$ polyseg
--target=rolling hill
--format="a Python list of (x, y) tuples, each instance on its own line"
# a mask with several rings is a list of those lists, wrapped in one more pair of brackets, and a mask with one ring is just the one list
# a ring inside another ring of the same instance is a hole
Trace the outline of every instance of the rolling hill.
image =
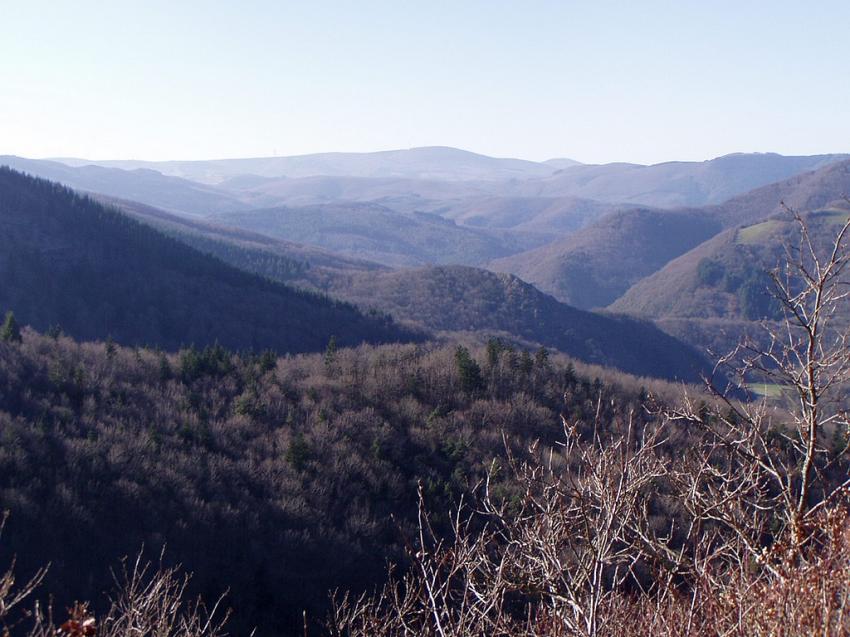
[(642, 278), (653, 273), (673, 258), (695, 247), (721, 230), (719, 222), (696, 211), (674, 212), (642, 208), (622, 211), (605, 217), (574, 234), (543, 247), (490, 262), (488, 267), (496, 271), (512, 273), (568, 304), (585, 309), (607, 306)]
[(320, 248), (278, 239), (265, 235), (209, 222), (204, 220), (177, 215), (135, 202), (96, 195), (94, 198), (123, 212), (203, 252), (209, 253), (227, 263), (262, 276), (284, 282), (304, 277), (308, 270), (312, 275), (318, 270), (371, 271), (388, 269), (378, 263), (346, 257)]
[(602, 201), (668, 208), (701, 206), (721, 203), (739, 194), (847, 159), (848, 155), (785, 156), (770, 153), (760, 154), (738, 153), (700, 162), (668, 162), (649, 166), (621, 163), (568, 167), (549, 177), (534, 179), (511, 185), (514, 194), (528, 196), (571, 196)]
[(43, 330), (56, 324), (72, 336), (84, 340), (112, 338), (121, 343), (153, 345), (173, 349), (185, 344), (210, 345), (216, 342), (231, 348), (296, 352), (323, 349), (333, 334), (341, 344), (406, 340), (419, 338), (383, 319), (364, 316), (352, 306), (293, 289), (227, 265), (213, 257), (194, 250), (125, 215), (56, 184), (0, 167), (0, 308), (13, 308), (19, 321)]
[(562, 304), (515, 277), (464, 266), (434, 267), (411, 270), (392, 271), (375, 263), (346, 258), (333, 253), (237, 229), (185, 218), (133, 202), (102, 198), (103, 201), (185, 243), (241, 269), (270, 278), (317, 290), (360, 306), (370, 317), (388, 312), (408, 324), (414, 324), (424, 332), (432, 330), (443, 332), (474, 332), (500, 334), (557, 349), (584, 361), (619, 368), (638, 375), (694, 380), (703, 362), (688, 348), (644, 322), (623, 317), (591, 314)]
[(248, 199), (256, 204), (255, 208), (263, 207), (262, 202), (269, 207), (277, 203), (285, 203), (289, 205), (302, 205), (339, 202), (399, 202), (402, 210), (408, 211), (426, 208), (437, 202), (498, 193), (498, 184), (480, 181), (451, 181), (428, 179), (348, 176), (310, 176), (298, 178), (281, 177), (272, 179), (245, 178), (231, 179), (217, 187), (228, 188), (236, 196)]
[(783, 211), (783, 204), (801, 211), (812, 211), (835, 203), (850, 195), (850, 159), (826, 165), (816, 170), (805, 172), (735, 197), (717, 206), (706, 209), (706, 212), (717, 219), (726, 227), (749, 225), (768, 218)]
[[(644, 278), (659, 270), (669, 262), (695, 248), (723, 230), (764, 220), (782, 211), (784, 203), (800, 210), (809, 210), (834, 204), (850, 191), (850, 159), (827, 164), (816, 170), (803, 173), (732, 198), (722, 204), (690, 209), (669, 210), (645, 209), (627, 209), (605, 216), (574, 234), (537, 249), (493, 261), (488, 266), (495, 270), (514, 273), (563, 301), (584, 308), (607, 306)], [(633, 296), (626, 303), (613, 306), (619, 311), (644, 311), (643, 305), (655, 303), (649, 298), (638, 302)], [(689, 304), (688, 297), (670, 298), (677, 304)], [(636, 294), (642, 293), (645, 288), (638, 287)]]
[(439, 202), (427, 210), (469, 226), (496, 229), (507, 229), (548, 234), (555, 238), (559, 235), (569, 234), (589, 225), (604, 216), (628, 206), (572, 197), (525, 197), (480, 196)]
[(553, 348), (586, 362), (615, 367), (632, 374), (690, 381), (699, 381), (699, 372), (705, 370), (706, 362), (689, 347), (665, 334), (650, 324), (621, 316), (586, 312), (561, 303), (514, 276), (464, 266), (451, 266), (387, 272), (345, 274), (324, 282), (328, 292), (355, 303), (364, 309), (379, 308), (392, 314), (397, 318), (416, 323), (430, 330), (454, 332), (502, 333)]
[(374, 261), (391, 266), (415, 266), (435, 263), (480, 264), (495, 258), (523, 251), (546, 242), (550, 237), (527, 233), (488, 230), (461, 226), (436, 214), (419, 212), (401, 213), (376, 203), (360, 202), (340, 202), (320, 205), (281, 207), (217, 215), (211, 221), (290, 241), (318, 246), (349, 257)]
[[(769, 298), (770, 281), (765, 273), (777, 266), (784, 254), (783, 245), (795, 245), (798, 241), (797, 226), (789, 214), (775, 216), (750, 226), (727, 230), (669, 263), (657, 272), (637, 283), (611, 306), (611, 310), (655, 318), (675, 318), (751, 320), (777, 317), (779, 309)], [(815, 244), (825, 249), (841, 223), (847, 220), (849, 205), (814, 211), (804, 215)]]

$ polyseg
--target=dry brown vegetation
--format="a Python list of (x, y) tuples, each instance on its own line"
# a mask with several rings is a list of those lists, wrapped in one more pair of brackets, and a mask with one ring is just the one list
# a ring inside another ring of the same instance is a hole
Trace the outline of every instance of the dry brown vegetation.
[[(564, 418), (565, 440), (533, 461), (511, 466), (521, 493), (519, 500), (494, 500), (486, 480), (475, 511), (457, 512), (451, 539), (444, 540), (431, 531), (427, 515), (420, 513), (420, 532), (408, 549), (414, 567), (373, 596), (338, 598), (329, 626), (333, 635), (432, 635), (441, 637), (479, 635), (850, 635), (847, 603), (850, 590), (847, 461), (847, 385), (850, 378), (849, 336), (834, 324), (848, 292), (846, 270), (850, 258), (845, 241), (850, 222), (845, 223), (826, 252), (816, 248), (803, 217), (792, 213), (799, 230), (799, 244), (787, 247), (785, 262), (771, 276), (785, 319), (781, 332), (766, 324), (768, 346), (747, 340), (719, 362), (737, 374), (737, 387), (745, 389), (752, 378), (769, 379), (789, 389), (794, 399), (778, 410), (763, 400), (742, 402), (709, 384), (716, 400), (697, 404), (686, 394), (678, 406), (660, 408), (660, 419), (635, 430), (631, 416), (626, 423), (608, 423), (602, 436), (598, 420), (589, 436)], [(825, 444), (827, 433), (839, 434), (837, 443)], [(688, 444), (673, 442), (684, 428)]]
[[(293, 409), (292, 423), (278, 429), (292, 476), (316, 471), (304, 488), (338, 488), (340, 499), (350, 499), (352, 486), (341, 481), (370, 478), (368, 463), (338, 470), (363, 444), (350, 442), (364, 432), (382, 472), (407, 486), (396, 491), (402, 497), (417, 484), (418, 505), (406, 511), (393, 505), (405, 557), (375, 592), (336, 592), (324, 630), (335, 637), (395, 637), (719, 635), (757, 636), (850, 635), (850, 540), (847, 390), (850, 379), (850, 347), (836, 320), (847, 291), (847, 222), (825, 254), (809, 241), (805, 219), (796, 215), (801, 242), (789, 247), (783, 267), (772, 274), (785, 317), (784, 330), (770, 332), (767, 341), (746, 342), (719, 362), (734, 382), (697, 401), (689, 391), (676, 400), (657, 400), (579, 378), (573, 368), (553, 363), (543, 350), (534, 357), (493, 342), (484, 353), (465, 349), (369, 348), (286, 361), (233, 357), (219, 350), (182, 353), (176, 378), (161, 377), (166, 393), (201, 392), (194, 400), (243, 418), (240, 434), (257, 433), (244, 419), (265, 423), (270, 411)], [(221, 626), (206, 623), (201, 606), (183, 605), (189, 588), (173, 568), (150, 572), (135, 567), (115, 600), (96, 618), (78, 605), (57, 632), (78, 637), (88, 634), (216, 635)], [(357, 507), (376, 503), (366, 492), (354, 508), (339, 509), (340, 500), (325, 500), (329, 511), (344, 511), (343, 523), (361, 530), (339, 539), (382, 539), (362, 531), (378, 520), (356, 515)], [(223, 467), (238, 438), (215, 423), (199, 440)], [(785, 402), (742, 399), (750, 384), (769, 379), (788, 390)], [(340, 403), (373, 400), (364, 410), (387, 409), (382, 426), (340, 407)], [(22, 343), (3, 345), (8, 353), (52, 346), (26, 330)], [(35, 637), (57, 634), (52, 622), (35, 612)], [(130, 353), (107, 345), (87, 346), (104, 349), (106, 367)], [(21, 597), (10, 584), (0, 589), (20, 606)], [(405, 431), (388, 436), (394, 419), (406, 422)], [(239, 453), (259, 454), (265, 446), (248, 446)], [(436, 444), (441, 460), (424, 452)], [(153, 359), (171, 369), (177, 360)], [(434, 403), (424, 426), (418, 418)], [(268, 604), (281, 592), (271, 589)]]

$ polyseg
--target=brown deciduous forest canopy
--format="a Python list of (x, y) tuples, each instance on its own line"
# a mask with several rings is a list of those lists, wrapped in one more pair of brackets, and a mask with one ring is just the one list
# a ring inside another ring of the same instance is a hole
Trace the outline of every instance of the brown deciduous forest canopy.
[(236, 609), (231, 628), (240, 634), (257, 624), (264, 634), (288, 634), (306, 607), (311, 617), (325, 616), (329, 589), (341, 587), (363, 590), (382, 582), (387, 560), (404, 561), (399, 527), (409, 534), (415, 526), (417, 485), (420, 481), (434, 510), (447, 510), (483, 476), (492, 459), (503, 454), (503, 433), (518, 453), (534, 438), (553, 444), (561, 433), (560, 414), (589, 422), (599, 408), (607, 422), (624, 409), (638, 409), (642, 387), (634, 380), (578, 374), (563, 358), (514, 350), (495, 341), (486, 349), (460, 355), (454, 346), (365, 346), (294, 358), (234, 354), (223, 348), (185, 349), (175, 354), (39, 335), (25, 328), (22, 343), (0, 342), (0, 507), (12, 511), (2, 542), (4, 555), (17, 554), (21, 577), (50, 561), (51, 566), (42, 590), (53, 593), (59, 610), (77, 599), (98, 599), (120, 557), (133, 554), (141, 547), (154, 559), (164, 546), (169, 563), (180, 562), (193, 573), (192, 590), (213, 599), (229, 589), (228, 604)]

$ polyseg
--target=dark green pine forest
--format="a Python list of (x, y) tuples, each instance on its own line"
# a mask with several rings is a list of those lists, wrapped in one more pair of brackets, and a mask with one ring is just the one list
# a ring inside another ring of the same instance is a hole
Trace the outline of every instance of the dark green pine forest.
[(299, 291), (224, 264), (217, 259), (190, 248), (129, 217), (59, 185), (0, 167), (0, 233), (4, 244), (0, 254), (0, 307), (14, 310), (19, 321), (41, 330), (58, 329), (80, 340), (111, 338), (120, 344), (157, 346), (170, 350), (194, 344), (200, 347), (217, 343), (233, 349), (271, 349), (281, 353), (319, 350), (334, 336), (341, 345), (417, 340), (419, 336), (395, 325), (388, 317), (363, 315), (352, 306), (314, 293)]

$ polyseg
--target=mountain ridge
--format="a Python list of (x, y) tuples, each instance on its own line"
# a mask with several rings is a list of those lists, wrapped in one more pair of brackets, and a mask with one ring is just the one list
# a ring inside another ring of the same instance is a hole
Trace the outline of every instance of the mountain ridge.
[(119, 343), (176, 349), (182, 345), (212, 346), (216, 342), (228, 348), (296, 352), (323, 350), (332, 335), (342, 344), (420, 340), (422, 336), (393, 325), (387, 318), (363, 315), (351, 305), (292, 288), (233, 267), (216, 258), (189, 247), (128, 216), (62, 186), (0, 167), (0, 272), (4, 284), (0, 289), (0, 307), (14, 310), (19, 321), (43, 331), (58, 325), (73, 337), (85, 340), (113, 338)]

